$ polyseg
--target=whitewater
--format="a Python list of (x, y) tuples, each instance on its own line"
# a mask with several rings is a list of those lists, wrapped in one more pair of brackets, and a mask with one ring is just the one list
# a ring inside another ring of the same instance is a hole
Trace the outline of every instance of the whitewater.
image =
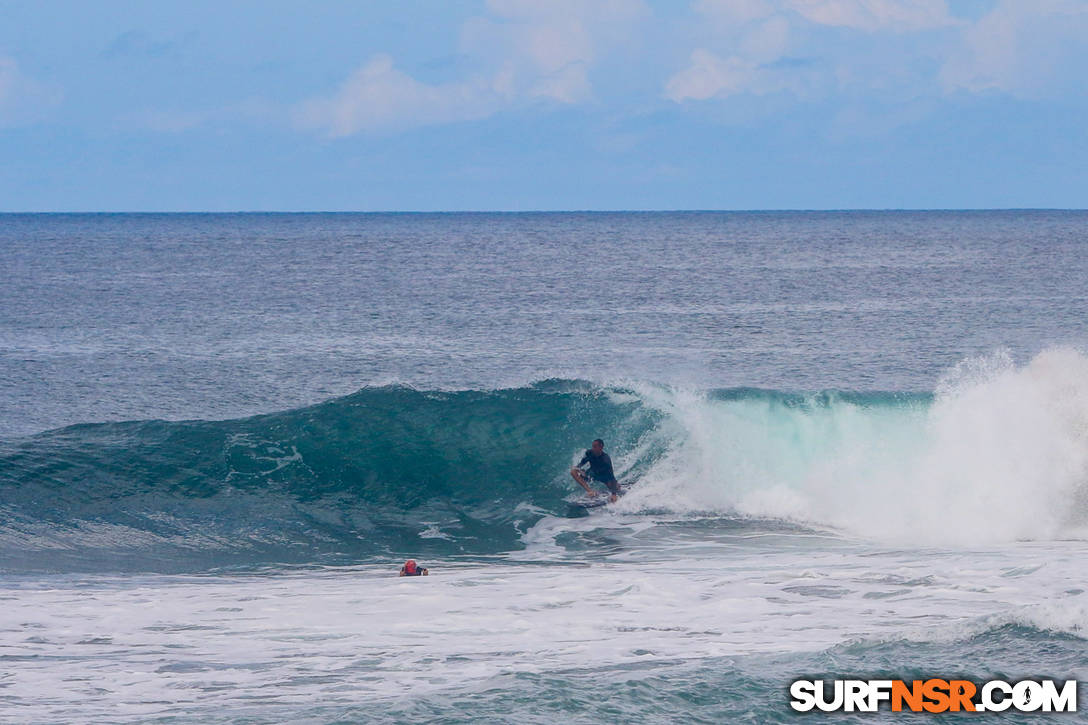
[[(799, 677), (1087, 679), (1088, 338), (1083, 327), (1088, 216), (1080, 212), (768, 213), (764, 214), (292, 215), (0, 215), (0, 265), (10, 272), (0, 328), (0, 722), (599, 722), (792, 722), (787, 685)], [(570, 505), (579, 495), (567, 472), (593, 438), (604, 437), (620, 480), (636, 484), (618, 503), (588, 513)], [(603, 265), (615, 281), (572, 298), (564, 282), (571, 266)], [(427, 578), (397, 578), (397, 568), (410, 556), (432, 571)], [(991, 714), (987, 719), (1020, 723), (1024, 713)], [(874, 716), (842, 714), (832, 720), (866, 722)]]

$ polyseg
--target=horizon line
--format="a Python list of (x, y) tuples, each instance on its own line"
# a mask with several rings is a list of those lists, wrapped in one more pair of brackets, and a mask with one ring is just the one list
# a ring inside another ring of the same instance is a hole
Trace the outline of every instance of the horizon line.
[(731, 209), (727, 208), (625, 209), (447, 209), (408, 209), (358, 210), (338, 209), (316, 210), (312, 209), (288, 210), (241, 209), (231, 210), (74, 210), (18, 211), (0, 210), (0, 215), (119, 215), (126, 214), (139, 215), (270, 214), (356, 214), (417, 215), (440, 214), (585, 214), (738, 213), (832, 213), (855, 212), (1050, 212), (1058, 211), (1073, 212), (1088, 212), (1088, 208), (1067, 207), (829, 207), (825, 208), (769, 208)]

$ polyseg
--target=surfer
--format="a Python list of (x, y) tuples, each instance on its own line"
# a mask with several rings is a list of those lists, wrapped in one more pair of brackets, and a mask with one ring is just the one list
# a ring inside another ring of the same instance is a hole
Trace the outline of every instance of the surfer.
[(620, 488), (613, 471), (612, 463), (608, 454), (604, 452), (604, 441), (596, 438), (592, 443), (591, 449), (586, 450), (582, 459), (570, 472), (575, 481), (581, 485), (590, 497), (597, 497), (597, 492), (590, 487), (585, 471), (582, 467), (588, 465), (589, 477), (605, 485), (610, 492), (610, 502), (617, 501)]
[(429, 575), (428, 569), (417, 566), (416, 560), (408, 559), (400, 571), (399, 576), (425, 576)]

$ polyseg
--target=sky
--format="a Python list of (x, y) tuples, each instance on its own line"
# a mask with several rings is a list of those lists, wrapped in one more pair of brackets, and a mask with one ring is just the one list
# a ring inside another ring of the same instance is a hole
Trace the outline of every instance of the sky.
[(106, 0), (80, 2), (0, 0), (0, 211), (186, 211), (987, 208), (1088, 208), (1088, 0), (520, 0), (353, 2)]

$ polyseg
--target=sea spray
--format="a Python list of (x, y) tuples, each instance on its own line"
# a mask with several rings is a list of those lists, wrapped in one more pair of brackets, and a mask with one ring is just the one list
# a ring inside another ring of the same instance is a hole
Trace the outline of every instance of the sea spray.
[(807, 395), (674, 392), (670, 397), (646, 397), (665, 413), (676, 443), (624, 503), (626, 510), (661, 508), (682, 511), (727, 511), (836, 526), (848, 533), (885, 541), (966, 545), (1075, 534), (1085, 521), (1085, 489), (1088, 484), (1088, 357), (1072, 349), (1051, 349), (1018, 368), (1006, 354), (964, 361), (941, 380), (935, 395)]

